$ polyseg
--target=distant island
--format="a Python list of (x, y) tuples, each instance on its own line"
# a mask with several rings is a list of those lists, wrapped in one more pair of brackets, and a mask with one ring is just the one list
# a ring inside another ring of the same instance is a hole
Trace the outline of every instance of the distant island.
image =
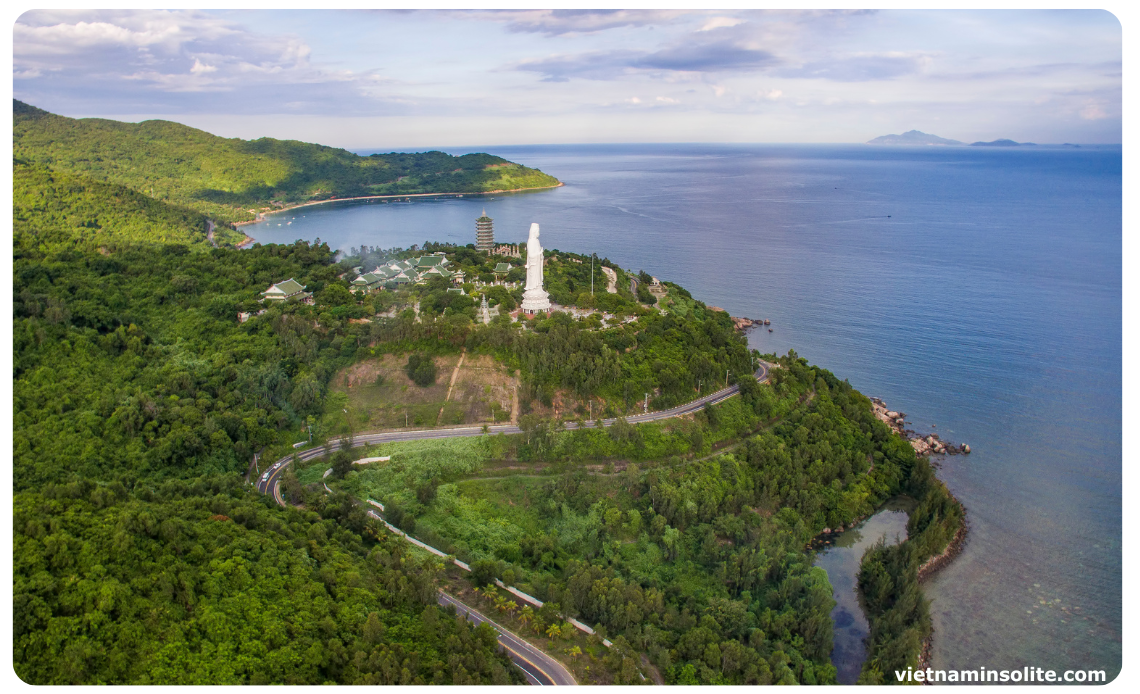
[[(878, 137), (866, 142), (872, 145), (910, 146), (966, 146), (964, 142), (941, 137), (916, 130), (911, 130), (900, 135), (892, 134)], [(1035, 143), (1027, 142), (1021, 143), (1008, 139), (999, 139), (989, 142), (973, 142), (968, 146), (991, 147), (1002, 147), (1035, 146)]]
[(954, 145), (963, 145), (963, 142), (945, 138), (915, 130), (911, 130), (900, 135), (891, 134), (875, 138), (867, 142), (867, 144), (878, 145), (932, 146), (937, 145), (945, 146)]
[(1006, 147), (1029, 146), (1035, 146), (1035, 143), (1027, 142), (1021, 143), (1008, 139), (998, 139), (990, 142), (981, 142), (981, 141), (972, 143), (971, 146), (994, 147)]

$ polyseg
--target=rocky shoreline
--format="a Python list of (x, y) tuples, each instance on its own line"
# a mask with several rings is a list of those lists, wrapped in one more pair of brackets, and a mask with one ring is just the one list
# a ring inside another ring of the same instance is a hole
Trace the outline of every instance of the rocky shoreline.
[[(872, 397), (871, 399), (875, 416), (889, 426), (912, 445), (916, 454), (921, 456), (970, 454), (971, 450), (968, 444), (955, 444), (944, 441), (936, 434), (921, 435), (911, 429), (907, 429), (906, 414), (889, 409), (881, 399)], [(962, 524), (944, 550), (926, 561), (917, 569), (917, 580), (921, 584), (952, 562), (963, 549), (968, 531), (965, 507), (951, 494), (951, 498), (962, 508), (963, 516)], [(918, 662), (919, 669), (924, 669), (930, 666), (933, 643), (933, 631), (923, 642)]]
[(881, 399), (872, 397), (871, 399), (875, 416), (889, 426), (910, 443), (918, 456), (929, 456), (933, 454), (944, 454), (949, 455), (968, 454), (972, 451), (967, 443), (958, 445), (942, 440), (938, 434), (919, 435), (914, 430), (905, 428), (906, 424), (906, 414), (888, 409), (886, 405)]

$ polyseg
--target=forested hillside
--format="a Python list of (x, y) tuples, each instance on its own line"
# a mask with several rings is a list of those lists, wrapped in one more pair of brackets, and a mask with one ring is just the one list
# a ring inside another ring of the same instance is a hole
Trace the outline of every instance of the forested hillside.
[(272, 306), (270, 315), (239, 325), (237, 312), (262, 310), (258, 294), (275, 282), (292, 277), (321, 295), (338, 273), (327, 247), (302, 244), (288, 247), (261, 247), (242, 252), (218, 249), (198, 254), (181, 245), (115, 245), (108, 252), (63, 250), (49, 256), (27, 250), (14, 260), (14, 447), (16, 488), (20, 489), (78, 477), (103, 481), (123, 472), (160, 478), (243, 471), (253, 453), (319, 407), (325, 381), (338, 365), (351, 361), (363, 330), (327, 313), (323, 327), (302, 316), (310, 306)]
[(196, 210), (222, 223), (253, 219), (257, 209), (271, 204), (363, 195), (450, 192), (470, 193), (555, 186), (557, 178), (485, 153), (454, 157), (441, 152), (376, 154), (364, 158), (342, 149), (295, 141), (266, 138), (250, 141), (223, 138), (177, 123), (159, 120), (130, 123), (95, 118), (75, 119), (53, 114), (14, 100), (14, 156), (32, 166), (58, 173), (78, 174), (96, 181), (123, 186), (155, 199)]
[(23, 681), (36, 684), (477, 684), (520, 684), (523, 677), (499, 650), (494, 633), (486, 626), (475, 628), (436, 606), (435, 564), (408, 556), (405, 547), (347, 503), (284, 513), (248, 489), (236, 476), (203, 478), (193, 483), (138, 484), (128, 475), (105, 485), (84, 480), (14, 496), (14, 668)]
[[(191, 246), (208, 247), (208, 221), (205, 215), (191, 209), (161, 202), (124, 186), (100, 182), (79, 175), (50, 171), (16, 163), (13, 172), (13, 210), (14, 246), (47, 248), (77, 244), (90, 247), (127, 241), (187, 244)], [(215, 230), (215, 244), (232, 245), (242, 240), (243, 234), (219, 225)]]

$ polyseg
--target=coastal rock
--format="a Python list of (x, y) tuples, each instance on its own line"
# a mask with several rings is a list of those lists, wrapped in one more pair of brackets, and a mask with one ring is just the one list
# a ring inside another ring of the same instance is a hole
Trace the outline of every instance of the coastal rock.
[(756, 325), (760, 322), (746, 317), (731, 317), (735, 330), (739, 331), (743, 331)]
[(971, 451), (970, 446), (966, 444), (962, 444), (961, 448), (961, 452), (964, 454), (969, 454)]

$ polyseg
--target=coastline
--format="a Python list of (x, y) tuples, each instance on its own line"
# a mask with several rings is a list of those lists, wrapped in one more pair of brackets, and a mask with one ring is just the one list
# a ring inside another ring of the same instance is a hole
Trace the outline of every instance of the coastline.
[[(970, 454), (970, 447), (965, 444), (956, 446), (952, 443), (944, 442), (935, 434), (923, 436), (905, 428), (906, 423), (906, 413), (891, 411), (880, 398), (871, 397), (874, 415), (887, 425), (914, 448), (917, 456), (930, 457), (934, 454), (947, 455)], [(944, 549), (921, 564), (917, 570), (917, 582), (921, 585), (941, 570), (953, 562), (963, 549), (968, 532), (968, 522), (967, 509), (935, 474), (936, 483), (942, 487), (946, 494), (962, 511), (961, 523), (953, 536)], [(933, 630), (923, 641), (918, 660), (918, 669), (926, 669), (930, 664), (932, 655), (934, 634)], [(931, 460), (932, 465), (936, 468), (940, 467), (939, 462)]]
[[(920, 585), (951, 563), (963, 549), (968, 532), (967, 508), (947, 489), (947, 493), (962, 510), (963, 514), (962, 521), (957, 531), (947, 546), (941, 553), (930, 558), (919, 567), (917, 574), (917, 580)], [(932, 656), (934, 632), (932, 627), (931, 633), (923, 641), (918, 661), (918, 669), (924, 670), (930, 666)], [(923, 684), (934, 684), (928, 681)]]
[[(324, 200), (312, 201), (286, 206), (269, 212), (268, 214), (279, 213), (310, 206), (340, 202), (385, 199), (468, 196), (487, 195), (550, 189), (565, 186), (564, 182), (559, 181), (556, 185), (548, 186), (473, 192), (451, 192), (381, 195), (361, 196), (346, 198), (332, 198)], [(267, 213), (259, 212), (254, 220), (241, 221), (232, 223), (235, 227), (259, 222), (264, 220)], [(246, 242), (244, 241), (238, 247), (243, 247)]]

